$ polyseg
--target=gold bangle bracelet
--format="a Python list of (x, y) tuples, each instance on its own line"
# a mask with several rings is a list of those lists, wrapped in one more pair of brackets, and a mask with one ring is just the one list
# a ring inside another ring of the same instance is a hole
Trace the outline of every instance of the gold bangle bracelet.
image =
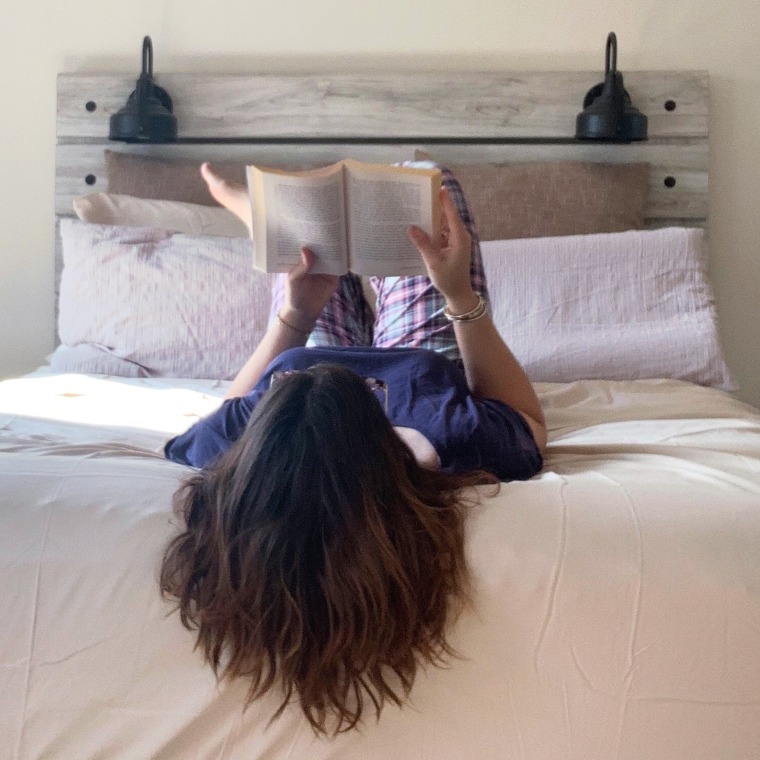
[(306, 331), (294, 325), (283, 319), (279, 311), (278, 311), (276, 315), (277, 318), (280, 323), (291, 330), (299, 334), (307, 337), (311, 334), (311, 330)]
[(452, 314), (446, 305), (443, 310), (444, 315), (450, 322), (470, 322), (481, 318), (488, 312), (488, 306), (486, 300), (481, 293), (475, 293), (478, 297), (478, 304), (470, 311), (460, 315)]

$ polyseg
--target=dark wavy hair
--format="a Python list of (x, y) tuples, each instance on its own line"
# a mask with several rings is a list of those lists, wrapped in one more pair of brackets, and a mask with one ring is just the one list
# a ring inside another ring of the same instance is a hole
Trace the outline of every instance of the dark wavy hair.
[(455, 475), (423, 469), (395, 432), (376, 398), (361, 377), (339, 365), (319, 365), (283, 378), (263, 397), (239, 441), (212, 466), (194, 475), (176, 492), (173, 505), (187, 526), (166, 548), (159, 579), (163, 594), (177, 599), (183, 625), (197, 632), (197, 644), (219, 679), (250, 678), (246, 705), (277, 687), (285, 696), (273, 718), (279, 716), (294, 696), (316, 733), (332, 733), (354, 729), (370, 702), (378, 717), (386, 700), (399, 705), (409, 695), (419, 663), (440, 664), (455, 653), (447, 642), (446, 630), (452, 614), (468, 596), (464, 548), (463, 509), (478, 493), (461, 488), (496, 480), (483, 472)]

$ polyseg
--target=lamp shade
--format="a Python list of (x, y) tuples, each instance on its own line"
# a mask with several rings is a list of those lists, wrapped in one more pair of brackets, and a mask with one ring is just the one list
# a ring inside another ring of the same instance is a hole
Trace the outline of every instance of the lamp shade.
[(153, 79), (153, 53), (151, 37), (147, 36), (143, 40), (142, 63), (142, 71), (137, 81), (135, 90), (131, 93), (125, 106), (110, 118), (109, 139), (128, 142), (171, 142), (177, 140), (177, 120), (173, 113), (172, 101), (166, 90), (156, 85)]
[(648, 118), (634, 107), (628, 92), (624, 89), (623, 76), (617, 69), (616, 63), (617, 53), (617, 41), (615, 33), (610, 32), (607, 39), (605, 61), (605, 77), (603, 82), (598, 84), (588, 91), (583, 102), (583, 111), (576, 117), (576, 139), (610, 142), (626, 142), (647, 140)]

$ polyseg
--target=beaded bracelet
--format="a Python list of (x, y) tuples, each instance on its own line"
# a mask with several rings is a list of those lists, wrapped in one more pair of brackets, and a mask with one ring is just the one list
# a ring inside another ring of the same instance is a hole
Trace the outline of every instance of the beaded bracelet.
[(300, 328), (294, 325), (283, 319), (278, 311), (276, 315), (279, 322), (286, 327), (299, 334), (307, 337), (311, 334), (311, 330), (307, 331)]
[(449, 311), (448, 307), (444, 307), (443, 312), (447, 320), (454, 322), (469, 322), (474, 321), (484, 316), (488, 310), (488, 306), (486, 300), (481, 293), (475, 293), (478, 297), (478, 304), (470, 311), (460, 315), (453, 314)]

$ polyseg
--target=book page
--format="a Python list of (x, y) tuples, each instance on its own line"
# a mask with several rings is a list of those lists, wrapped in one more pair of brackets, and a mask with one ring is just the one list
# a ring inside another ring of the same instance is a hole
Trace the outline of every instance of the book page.
[(346, 161), (346, 199), (348, 211), (349, 257), (350, 269), (358, 274), (381, 276), (406, 276), (427, 274), (424, 263), (417, 249), (409, 239), (406, 230), (409, 225), (416, 225), (432, 236), (440, 234), (440, 210), (439, 195), (441, 175), (439, 170), (364, 164)]
[(300, 261), (300, 252), (303, 245), (311, 248), (317, 258), (312, 273), (344, 274), (348, 267), (344, 189), (341, 168), (337, 165), (319, 170), (289, 173), (282, 171), (248, 167), (253, 216), (254, 265), (266, 272), (287, 272)]

